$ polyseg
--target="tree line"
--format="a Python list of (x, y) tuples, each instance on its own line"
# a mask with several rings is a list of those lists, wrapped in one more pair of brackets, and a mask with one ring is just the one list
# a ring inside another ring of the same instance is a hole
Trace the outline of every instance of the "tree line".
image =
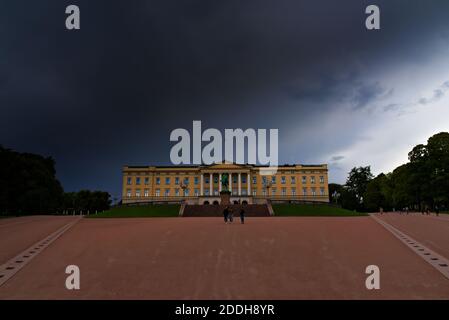
[(109, 193), (100, 191), (94, 191), (84, 190), (77, 192), (65, 193), (61, 184), (56, 177), (55, 162), (53, 158), (29, 153), (21, 153), (5, 148), (0, 145), (0, 215), (7, 215), (53, 214), (72, 213), (103, 211), (109, 208), (111, 202)]
[(382, 208), (386, 210), (401, 210), (405, 208), (422, 211), (427, 210), (447, 210), (449, 203), (449, 133), (443, 132), (430, 137), (426, 144), (420, 144), (414, 147), (408, 154), (408, 162), (398, 167), (388, 174), (381, 173), (375, 178), (371, 172), (370, 166), (353, 168), (349, 173), (347, 180), (344, 185), (333, 184), (329, 185), (331, 201), (340, 205), (344, 208), (352, 210), (374, 212)]

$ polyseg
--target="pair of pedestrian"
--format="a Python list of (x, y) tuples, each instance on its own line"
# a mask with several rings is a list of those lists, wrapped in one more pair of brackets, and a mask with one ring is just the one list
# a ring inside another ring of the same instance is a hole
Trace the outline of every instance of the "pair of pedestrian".
[[(233, 221), (233, 209), (228, 206), (223, 210), (224, 220), (225, 221), (223, 222), (228, 223), (228, 220), (231, 224)], [(241, 207), (240, 212), (240, 219), (242, 224), (244, 224), (245, 216), (245, 211), (243, 207)]]
[(233, 209), (228, 206), (223, 210), (224, 220), (225, 223), (232, 222), (233, 222)]

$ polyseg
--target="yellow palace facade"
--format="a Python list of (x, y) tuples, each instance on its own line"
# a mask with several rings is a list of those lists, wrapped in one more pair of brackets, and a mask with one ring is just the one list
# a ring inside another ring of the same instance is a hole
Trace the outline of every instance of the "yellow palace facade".
[(261, 166), (229, 163), (194, 166), (123, 166), (123, 177), (122, 200), (123, 204), (140, 203), (174, 203), (185, 202), (189, 204), (220, 204), (221, 181), (223, 173), (229, 176), (229, 188), (232, 203), (264, 204), (268, 201), (275, 202), (329, 202), (328, 185), (328, 169), (326, 164), (320, 165), (289, 165), (279, 166), (276, 172), (271, 172), (267, 175), (266, 167)]

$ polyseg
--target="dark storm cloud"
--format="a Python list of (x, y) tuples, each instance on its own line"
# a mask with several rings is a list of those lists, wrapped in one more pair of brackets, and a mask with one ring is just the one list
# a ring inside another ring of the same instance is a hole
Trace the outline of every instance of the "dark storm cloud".
[[(99, 188), (118, 193), (120, 188), (120, 169), (123, 164), (169, 163), (169, 132), (176, 127), (190, 128), (192, 120), (202, 120), (205, 126), (221, 128), (279, 128), (281, 135), (306, 124), (322, 113), (332, 112), (338, 105), (347, 102), (356, 110), (366, 108), (372, 101), (386, 96), (394, 90), (368, 78), (373, 71), (392, 68), (398, 61), (408, 60), (417, 62), (426, 60), (432, 38), (439, 37), (447, 39), (449, 1), (375, 1), (382, 8), (382, 31), (368, 33), (364, 27), (366, 1), (266, 1), (79, 1), (11, 1), (2, 3), (0, 9), (0, 35), (2, 39), (0, 50), (0, 143), (15, 149), (52, 155), (56, 158), (58, 173), (66, 189)], [(297, 162), (316, 158), (322, 148), (330, 148), (355, 138), (349, 133), (345, 139), (306, 143), (291, 148), (290, 140), (283, 142), (287, 147), (280, 150), (281, 161)], [(65, 6), (76, 3), (81, 8), (81, 31), (71, 32), (64, 29)], [(302, 150), (302, 159), (291, 158), (285, 148)]]

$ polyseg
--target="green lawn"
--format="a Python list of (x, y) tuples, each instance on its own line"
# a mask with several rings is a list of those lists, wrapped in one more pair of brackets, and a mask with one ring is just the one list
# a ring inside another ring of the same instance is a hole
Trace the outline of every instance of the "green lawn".
[(323, 216), (327, 217), (356, 216), (367, 216), (367, 214), (355, 212), (337, 207), (326, 205), (296, 204), (273, 204), (272, 206), (276, 216)]
[(116, 207), (109, 210), (101, 213), (88, 216), (90, 218), (117, 218), (140, 217), (177, 217), (179, 213), (180, 205), (152, 205), (142, 206)]

